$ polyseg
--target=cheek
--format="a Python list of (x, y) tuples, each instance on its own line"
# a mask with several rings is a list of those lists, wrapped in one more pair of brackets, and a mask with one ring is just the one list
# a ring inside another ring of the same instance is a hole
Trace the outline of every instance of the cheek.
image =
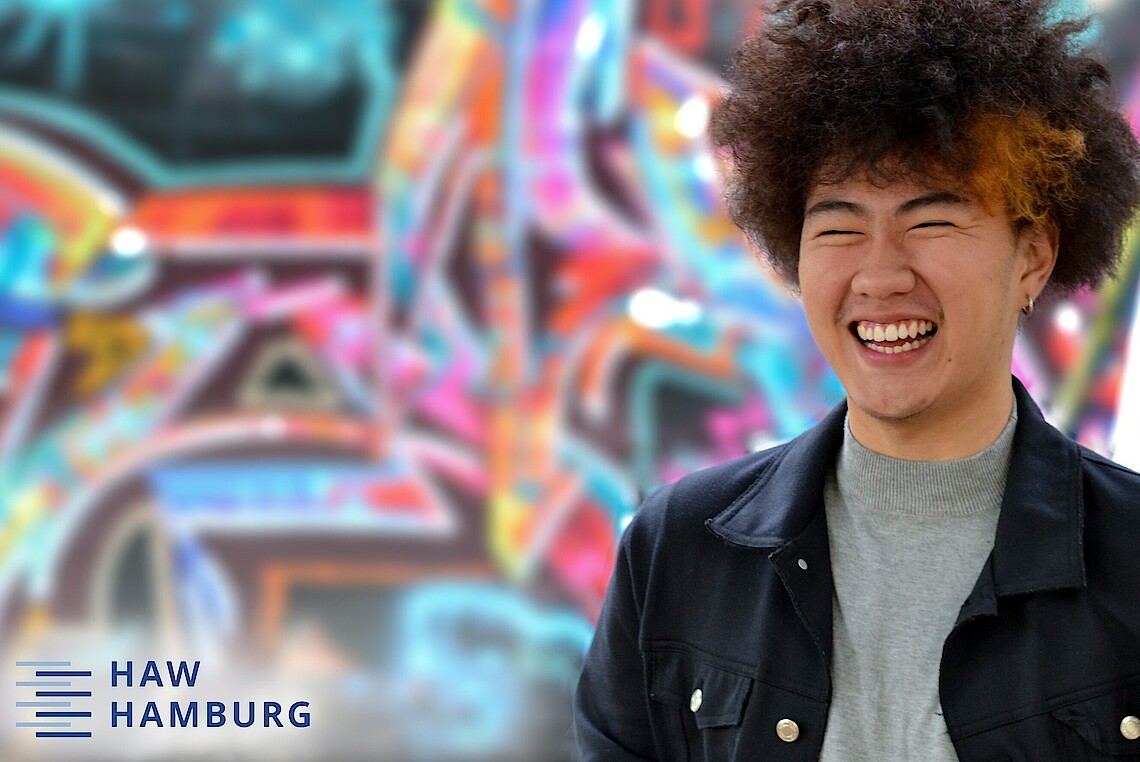
[(818, 347), (827, 354), (831, 348), (839, 339), (837, 328), (842, 307), (842, 296), (821, 289), (817, 285), (801, 291), (801, 299), (808, 327)]
[(809, 257), (804, 256), (801, 260), (799, 269), (800, 293), (805, 309), (810, 319), (813, 315), (834, 317), (847, 293), (852, 276), (847, 273), (831, 258), (819, 256)]

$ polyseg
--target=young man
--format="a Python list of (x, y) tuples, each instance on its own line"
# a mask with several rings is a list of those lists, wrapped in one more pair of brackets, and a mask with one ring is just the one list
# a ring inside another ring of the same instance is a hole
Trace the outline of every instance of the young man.
[(1016, 330), (1042, 294), (1097, 283), (1119, 256), (1123, 230), (1140, 202), (1140, 149), (1117, 109), (1104, 67), (1078, 47), (1079, 24), (1051, 22), (1046, 0), (783, 0), (772, 8), (765, 29), (741, 50), (711, 133), (730, 166), (729, 199), (735, 219), (800, 295), (814, 337), (847, 390), (847, 401), (816, 427), (786, 445), (692, 475), (650, 496), (622, 539), (614, 577), (576, 695), (576, 733), (583, 760), (1031, 760), (1140, 759), (1140, 476), (1082, 448), (1048, 425), (1009, 369)]

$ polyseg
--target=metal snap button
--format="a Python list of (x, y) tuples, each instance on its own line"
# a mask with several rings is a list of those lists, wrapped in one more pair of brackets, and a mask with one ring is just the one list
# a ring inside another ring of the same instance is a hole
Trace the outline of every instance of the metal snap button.
[(804, 558), (800, 558), (797, 563), (800, 569), (806, 571), (808, 568), (808, 564)]
[(798, 725), (795, 721), (788, 719), (781, 719), (776, 726), (776, 731), (779, 738), (786, 743), (790, 743), (797, 740), (800, 732)]
[(1120, 724), (1120, 731), (1123, 737), (1129, 740), (1135, 740), (1140, 737), (1140, 717), (1130, 715), (1123, 718)]
[(698, 712), (703, 702), (703, 693), (701, 689), (697, 688), (691, 694), (689, 707), (692, 713)]

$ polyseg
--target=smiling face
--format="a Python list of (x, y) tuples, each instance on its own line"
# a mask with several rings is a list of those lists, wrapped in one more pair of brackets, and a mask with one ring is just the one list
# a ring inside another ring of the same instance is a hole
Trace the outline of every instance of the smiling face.
[(799, 276), (802, 299), (813, 336), (847, 391), (851, 431), (864, 446), (885, 454), (914, 460), (942, 460), (972, 455), (996, 439), (1008, 419), (1012, 403), (1010, 368), (1019, 310), (1042, 291), (1056, 258), (1056, 235), (1054, 226), (1038, 222), (1016, 233), (1006, 214), (994, 213), (968, 191), (911, 180), (877, 182), (860, 175), (835, 183), (817, 185), (807, 199), (800, 249)]

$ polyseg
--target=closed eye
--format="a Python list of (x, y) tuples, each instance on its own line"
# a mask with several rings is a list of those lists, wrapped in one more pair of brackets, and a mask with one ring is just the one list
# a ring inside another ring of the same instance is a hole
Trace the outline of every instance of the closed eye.
[(845, 230), (827, 230), (819, 233), (818, 236), (850, 235), (858, 235), (857, 231)]
[(924, 222), (916, 225), (911, 229), (917, 229), (937, 227), (956, 227), (953, 223), (945, 221), (930, 221), (928, 222)]

